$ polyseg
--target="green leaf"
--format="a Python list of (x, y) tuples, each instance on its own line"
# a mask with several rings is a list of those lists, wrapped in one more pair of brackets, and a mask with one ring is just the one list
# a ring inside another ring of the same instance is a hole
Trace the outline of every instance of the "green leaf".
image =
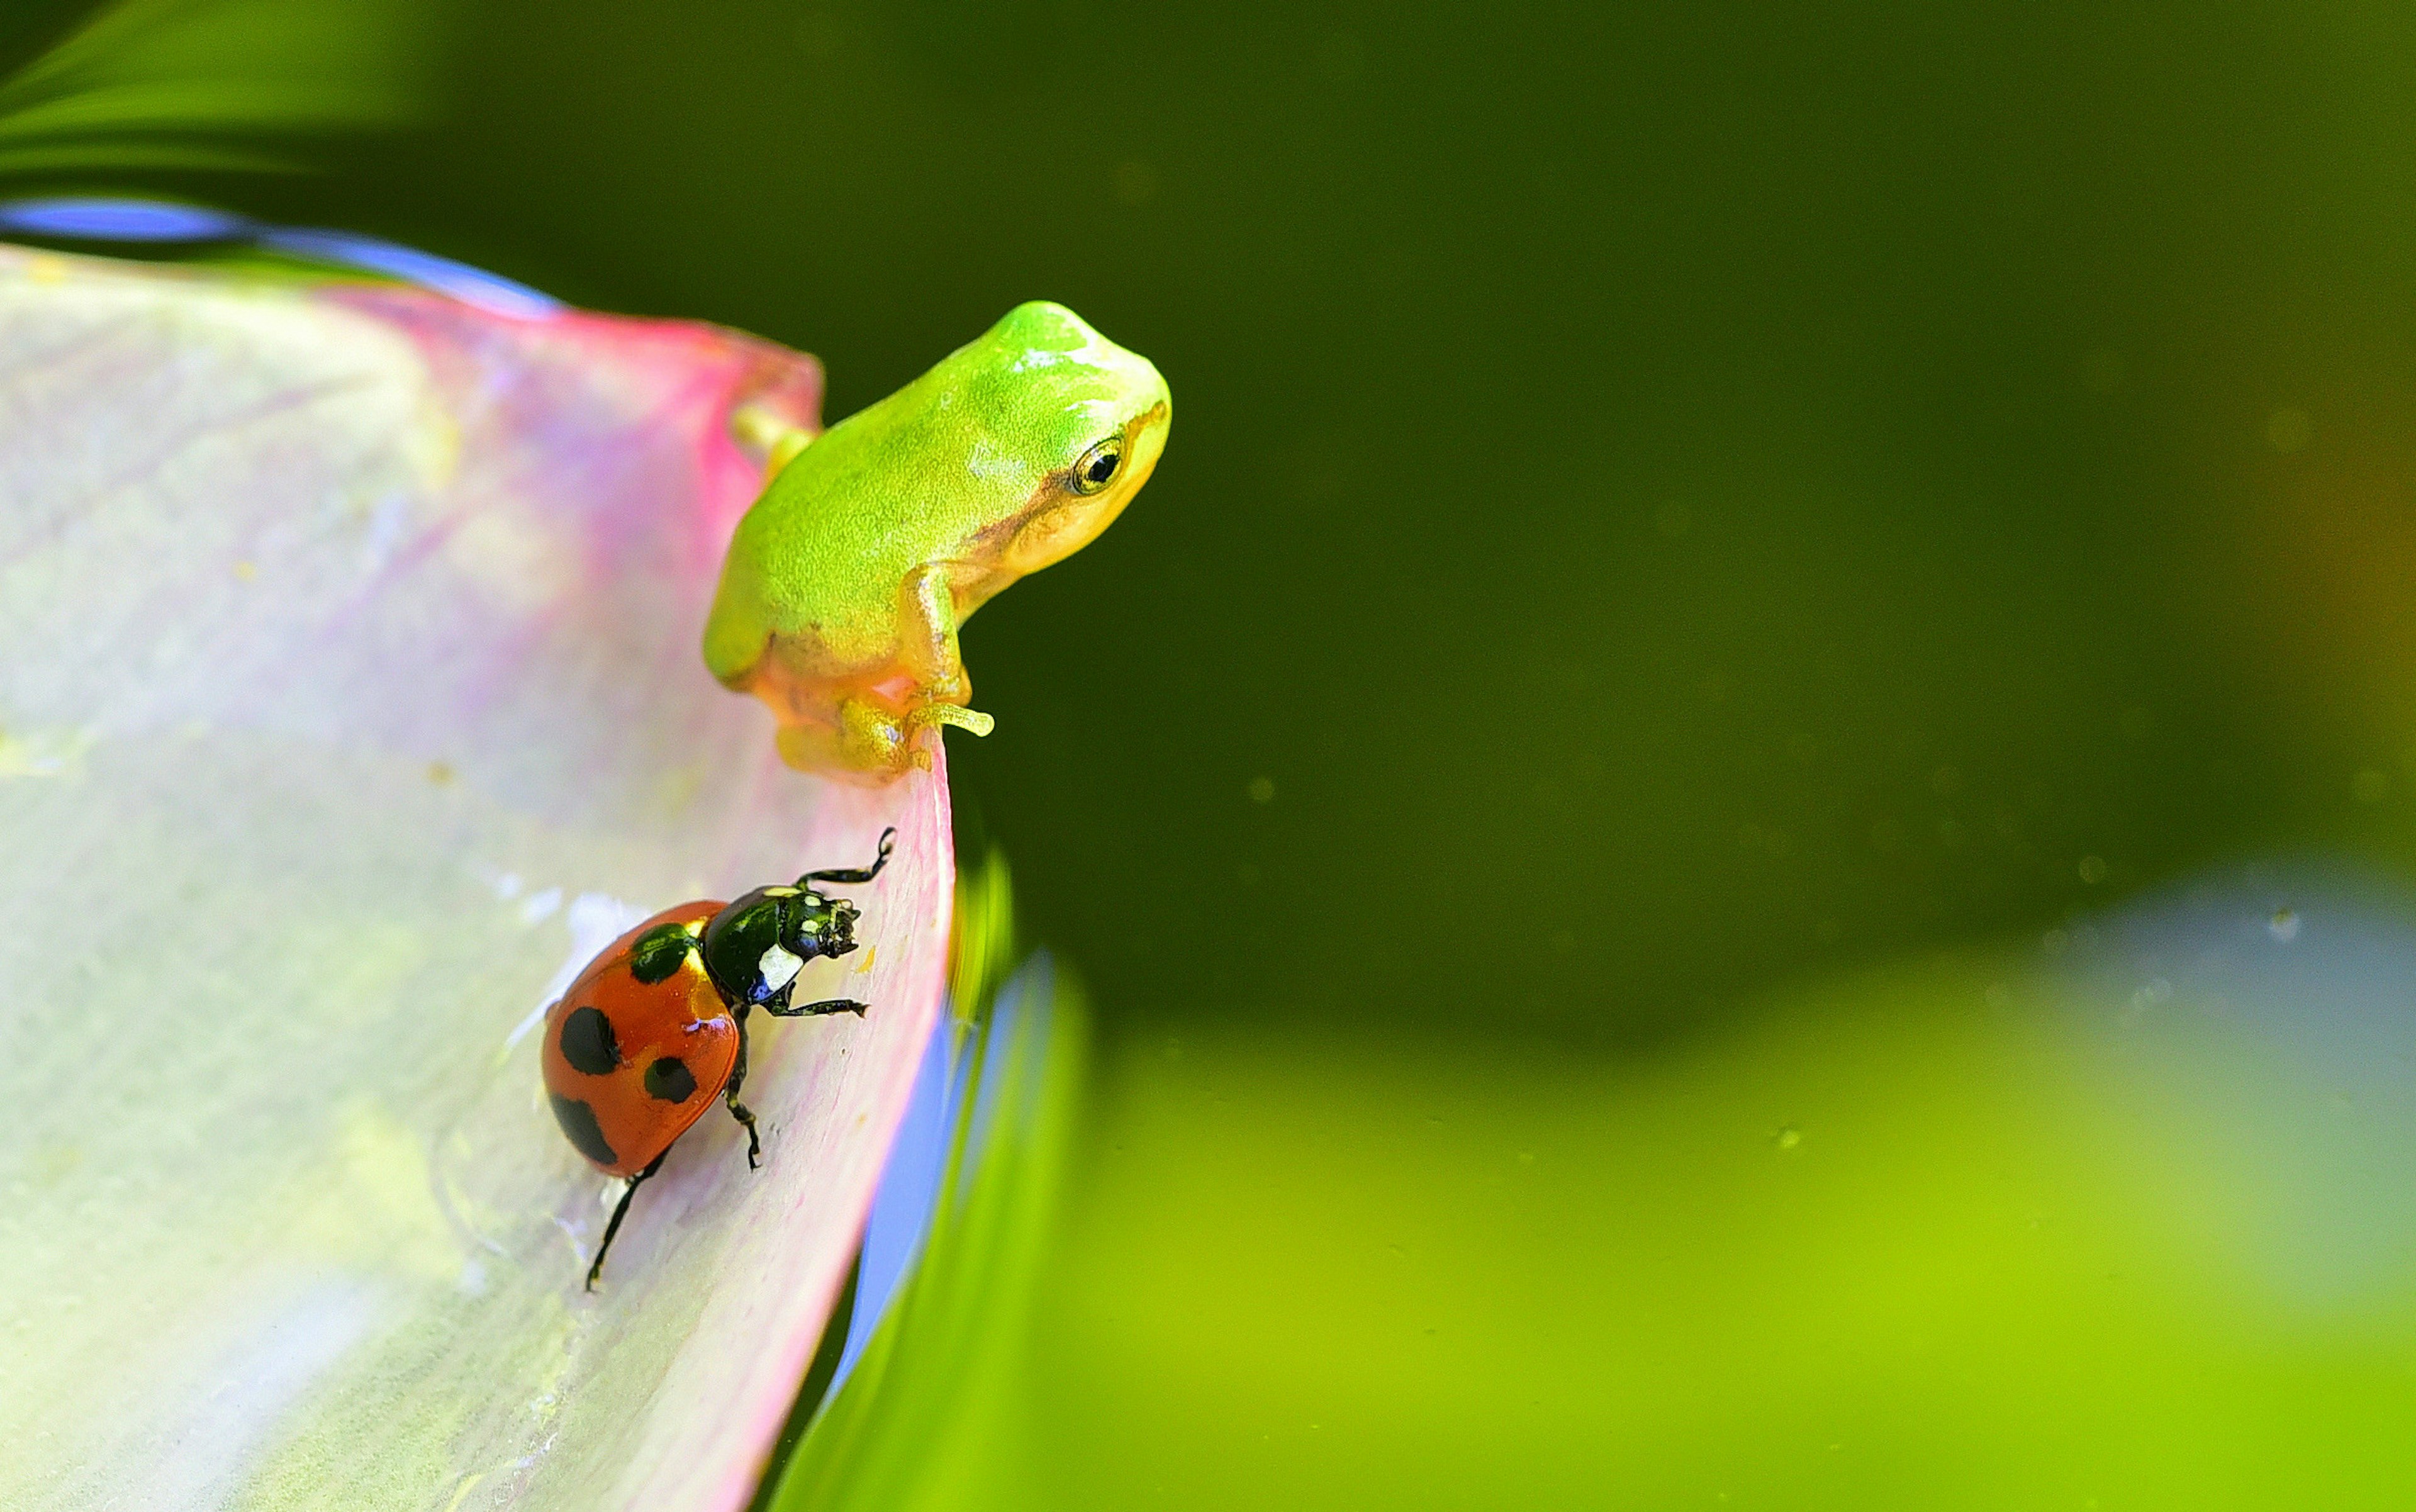
[[(761, 1505), (770, 1512), (895, 1512), (982, 1504), (1001, 1465), (1021, 1450), (1026, 1338), (1034, 1287), (1055, 1211), (1067, 1142), (1080, 1109), (1088, 1016), (1079, 985), (1045, 952), (1032, 959), (1000, 988), (982, 1039), (973, 1095), (961, 1111), (949, 1171), (919, 1263), (888, 1308), (854, 1368), (826, 1404)], [(1003, 868), (989, 872), (1004, 886)]]
[(292, 166), (292, 155), (261, 151), (259, 137), (294, 143), (331, 132), (395, 129), (428, 119), (435, 103), (434, 48), (443, 8), (381, 0), (128, 0), (102, 9), (66, 39), (0, 84), (0, 174), (136, 167), (261, 170)]

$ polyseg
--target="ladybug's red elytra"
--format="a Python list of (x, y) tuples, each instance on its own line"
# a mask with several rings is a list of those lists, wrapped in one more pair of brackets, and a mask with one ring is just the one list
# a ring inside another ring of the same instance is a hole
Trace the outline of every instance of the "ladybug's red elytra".
[(815, 884), (860, 884), (874, 881), (891, 855), (896, 830), (884, 830), (870, 867), (807, 872), (793, 885), (760, 887), (731, 902), (691, 901), (664, 911), (640, 924), (596, 957), (546, 1012), (542, 1072), (554, 1115), (570, 1142), (598, 1169), (627, 1180), (585, 1281), (592, 1292), (637, 1187), (657, 1172), (671, 1145), (720, 1099), (747, 1134), (750, 1170), (762, 1162), (755, 1116), (737, 1099), (747, 1073), (747, 1018), (755, 1006), (780, 1017), (867, 1012), (867, 1004), (844, 998), (793, 1005), (790, 993), (806, 961), (854, 951), (855, 903), (824, 896)]

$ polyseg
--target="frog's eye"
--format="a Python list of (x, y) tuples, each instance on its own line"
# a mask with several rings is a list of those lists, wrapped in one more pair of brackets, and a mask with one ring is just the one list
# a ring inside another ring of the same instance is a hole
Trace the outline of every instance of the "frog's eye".
[(1071, 472), (1070, 484), (1076, 493), (1087, 495), (1102, 491), (1113, 479), (1119, 471), (1125, 449), (1122, 436), (1112, 436), (1095, 445), (1077, 461)]

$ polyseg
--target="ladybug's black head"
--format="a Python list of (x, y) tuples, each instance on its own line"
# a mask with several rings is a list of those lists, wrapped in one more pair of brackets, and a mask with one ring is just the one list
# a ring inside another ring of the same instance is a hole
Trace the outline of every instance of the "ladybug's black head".
[(848, 954), (859, 947), (853, 930), (860, 915), (857, 905), (847, 900), (822, 900), (819, 895), (808, 894), (824, 906), (812, 914), (811, 924), (819, 928), (811, 939), (800, 944), (810, 944), (817, 954), (833, 957)]
[(793, 885), (758, 888), (724, 906), (702, 930), (701, 944), (704, 967), (722, 995), (736, 1007), (763, 1004), (775, 1012), (786, 1012), (793, 983), (808, 960), (848, 954), (859, 946), (853, 933), (860, 913), (854, 901), (827, 896), (814, 886), (819, 883), (860, 884), (874, 881), (890, 858), (896, 831), (883, 831), (876, 857), (870, 867), (808, 872)]
[(859, 911), (852, 901), (830, 899), (808, 888), (762, 887), (726, 905), (705, 927), (701, 943), (705, 969), (727, 999), (739, 1005), (782, 1002), (805, 963), (817, 958), (844, 955), (858, 948), (853, 932)]

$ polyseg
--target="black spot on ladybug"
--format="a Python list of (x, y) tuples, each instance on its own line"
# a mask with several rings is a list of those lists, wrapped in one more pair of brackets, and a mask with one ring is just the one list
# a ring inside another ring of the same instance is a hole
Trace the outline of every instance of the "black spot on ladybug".
[(564, 1097), (558, 1094), (550, 1094), (551, 1105), (560, 1126), (567, 1138), (581, 1154), (598, 1165), (608, 1166), (617, 1163), (617, 1155), (605, 1138), (592, 1108), (587, 1102)]
[(643, 1079), (644, 1087), (649, 1096), (657, 1099), (672, 1103), (686, 1102), (697, 1091), (697, 1084), (692, 1074), (679, 1058), (663, 1057), (656, 1060), (646, 1069)]
[(679, 971), (697, 944), (696, 938), (684, 924), (670, 922), (641, 936), (631, 946), (631, 972), (641, 984), (653, 985), (665, 980)]
[(558, 1041), (566, 1061), (574, 1069), (587, 1075), (605, 1075), (621, 1064), (616, 1040), (609, 1019), (596, 1007), (590, 1005), (574, 1009), (562, 1022)]

